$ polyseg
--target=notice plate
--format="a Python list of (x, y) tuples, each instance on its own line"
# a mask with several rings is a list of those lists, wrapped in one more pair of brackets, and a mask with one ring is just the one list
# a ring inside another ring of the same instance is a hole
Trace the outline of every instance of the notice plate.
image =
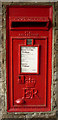
[(38, 54), (37, 56), (38, 52), (38, 47), (21, 47), (21, 72), (26, 73), (37, 73), (37, 66)]

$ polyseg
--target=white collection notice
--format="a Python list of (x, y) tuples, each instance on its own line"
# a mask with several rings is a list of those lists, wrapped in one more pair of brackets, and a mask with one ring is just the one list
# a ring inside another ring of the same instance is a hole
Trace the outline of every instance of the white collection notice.
[(37, 73), (37, 69), (38, 55), (38, 47), (31, 47), (27, 46), (29, 47), (21, 47), (21, 72), (26, 73)]

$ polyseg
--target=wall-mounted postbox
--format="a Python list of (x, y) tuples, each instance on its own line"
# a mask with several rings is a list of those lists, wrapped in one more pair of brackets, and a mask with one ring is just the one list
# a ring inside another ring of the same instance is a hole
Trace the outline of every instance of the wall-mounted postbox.
[(52, 6), (7, 6), (6, 13), (6, 70), (7, 88), (7, 108), (8, 112), (33, 112), (50, 111), (51, 109), (51, 88), (52, 70)]

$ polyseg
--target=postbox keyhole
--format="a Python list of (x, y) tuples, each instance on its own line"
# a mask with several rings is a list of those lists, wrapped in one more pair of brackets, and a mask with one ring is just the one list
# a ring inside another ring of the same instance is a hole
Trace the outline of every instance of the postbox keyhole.
[(21, 79), (21, 76), (19, 76), (19, 79)]
[(22, 75), (20, 76), (19, 74), (19, 84), (24, 84), (25, 80), (24, 82), (24, 76)]

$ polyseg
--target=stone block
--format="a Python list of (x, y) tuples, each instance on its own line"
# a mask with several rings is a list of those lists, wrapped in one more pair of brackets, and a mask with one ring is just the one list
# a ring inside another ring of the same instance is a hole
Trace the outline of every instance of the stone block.
[(0, 96), (4, 96), (4, 91), (5, 93), (4, 89), (5, 91), (5, 84), (3, 87), (3, 83), (4, 82), (0, 81)]
[(55, 50), (58, 51), (58, 43), (56, 41), (55, 46)]
[(58, 39), (58, 30), (56, 30), (56, 39)]
[(55, 6), (56, 12), (58, 9), (58, 4), (57, 0), (55, 0)]
[(2, 5), (0, 5), (0, 13), (2, 13)]
[(56, 17), (56, 27), (58, 27), (58, 12), (57, 10)]
[[(9, 1), (5, 0), (1, 0), (1, 2), (55, 2), (55, 0), (27, 0), (29, 1), (25, 0), (7, 0)], [(56, 0), (56, 1), (57, 1), (58, 0)]]
[(58, 107), (58, 80), (56, 83), (56, 99), (57, 109)]
[(58, 81), (58, 72), (56, 72), (56, 78)]

